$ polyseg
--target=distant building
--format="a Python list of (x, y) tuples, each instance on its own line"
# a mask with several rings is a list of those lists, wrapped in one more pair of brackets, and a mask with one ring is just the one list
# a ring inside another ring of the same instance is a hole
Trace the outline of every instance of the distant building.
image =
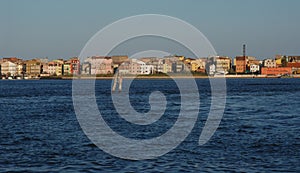
[(286, 65), (287, 67), (291, 67), (292, 69), (292, 73), (296, 74), (300, 74), (300, 62), (288, 62)]
[(164, 63), (162, 65), (162, 71), (160, 72), (167, 74), (167, 73), (171, 73), (172, 71), (172, 64), (168, 62)]
[(269, 68), (274, 68), (278, 65), (276, 65), (276, 61), (272, 59), (265, 59), (263, 62), (263, 66)]
[(192, 62), (196, 59), (190, 58), (184, 58), (184, 60), (182, 61), (184, 64), (184, 71), (188, 72), (192, 71)]
[[(166, 71), (164, 71), (164, 60), (160, 59), (157, 59), (151, 62), (152, 63), (147, 63), (147, 65), (152, 65), (153, 67), (153, 71), (156, 73), (166, 73)], [(172, 66), (171, 64), (171, 68), (172, 70)]]
[(153, 72), (153, 67), (152, 65), (148, 65), (144, 62), (136, 59), (132, 59), (128, 62), (130, 62), (129, 67), (129, 74), (137, 74), (135, 75), (144, 74), (152, 74)]
[(229, 73), (229, 72), (231, 68), (231, 62), (232, 62), (231, 58), (227, 57), (222, 57), (218, 56), (214, 58), (215, 63), (216, 67), (216, 73), (220, 73), (225, 74)]
[(154, 69), (152, 65), (149, 65), (144, 62), (137, 59), (129, 59), (121, 64), (118, 68), (119, 73), (124, 75), (127, 74), (138, 75), (149, 74), (153, 74), (153, 69)]
[(63, 66), (62, 70), (63, 68), (62, 73), (64, 75), (71, 75), (72, 74), (71, 71), (71, 61), (69, 60), (65, 61), (64, 62)]
[(75, 57), (74, 57), (70, 59), (71, 65), (71, 70), (70, 70), (72, 75), (79, 75), (80, 73), (80, 62), (79, 58)]
[(84, 62), (81, 66), (81, 74), (86, 75), (90, 75), (91, 73), (91, 64), (88, 62)]
[(184, 71), (184, 67), (185, 67), (184, 63), (181, 61), (176, 61), (178, 62), (174, 62), (172, 65), (172, 71), (175, 73), (179, 73)]
[(16, 72), (18, 76), (24, 75), (22, 74), (24, 73), (25, 75), (26, 69), (26, 64), (25, 64), (22, 62), (17, 62), (19, 63), (15, 63), (17, 64), (16, 69), (17, 72)]
[(119, 64), (118, 70), (119, 74), (125, 75), (130, 73), (130, 67), (131, 69), (130, 65), (130, 61), (128, 60), (124, 62), (120, 65)]
[(247, 56), (237, 56), (235, 59), (236, 64), (235, 65), (236, 69), (236, 73), (245, 73), (246, 71)]
[(251, 64), (250, 67), (250, 72), (253, 73), (258, 73), (260, 70), (260, 65), (255, 64)]
[(49, 68), (48, 63), (48, 59), (46, 58), (42, 59), (40, 59), (41, 61), (41, 74), (49, 74), (49, 69), (48, 71)]
[(200, 59), (196, 59), (192, 61), (191, 62), (191, 71), (196, 72), (200, 72), (204, 73), (205, 71), (206, 62), (206, 58), (204, 59), (202, 59), (198, 58)]
[(210, 66), (209, 64), (209, 68), (208, 72), (209, 70), (208, 74), (210, 75), (214, 75), (216, 72), (216, 68), (215, 64), (211, 64)]
[(1, 65), (1, 72), (2, 76), (16, 76), (17, 74), (17, 64), (10, 61), (4, 61), (6, 62), (2, 62)]
[(56, 60), (50, 61), (48, 64), (48, 70), (50, 75), (52, 75), (61, 76), (63, 72), (63, 67), (64, 61), (62, 59), (58, 59)]
[(279, 75), (292, 74), (292, 68), (290, 67), (274, 67), (270, 68), (266, 67), (262, 67), (261, 72), (262, 75)]
[(105, 57), (107, 58), (104, 58), (103, 62), (99, 65), (99, 69), (97, 73), (98, 74), (113, 74), (112, 59), (109, 57)]
[(37, 59), (31, 59), (33, 60), (29, 60), (25, 61), (26, 71), (26, 75), (29, 77), (36, 77), (40, 76), (41, 72), (41, 62)]
[(276, 68), (277, 67), (282, 67), (283, 65), (282, 64), (284, 57), (285, 56), (279, 55), (275, 55)]
[(91, 75), (104, 74), (113, 74), (113, 62), (112, 57), (98, 56), (95, 56), (88, 58), (84, 61), (87, 62), (90, 64), (90, 73)]

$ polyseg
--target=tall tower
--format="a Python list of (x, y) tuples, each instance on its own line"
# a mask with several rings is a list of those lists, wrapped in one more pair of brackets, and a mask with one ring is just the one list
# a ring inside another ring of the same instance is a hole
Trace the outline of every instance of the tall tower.
[(243, 56), (246, 57), (246, 44), (243, 44)]

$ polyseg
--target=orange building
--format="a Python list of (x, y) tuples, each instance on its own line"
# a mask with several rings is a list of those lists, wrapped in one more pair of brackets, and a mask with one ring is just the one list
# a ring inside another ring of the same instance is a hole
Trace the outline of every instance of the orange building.
[(237, 56), (235, 60), (236, 64), (236, 73), (245, 73), (246, 71), (246, 65), (247, 57), (243, 56), (238, 56), (238, 58)]
[(300, 62), (289, 62), (285, 65), (288, 67), (291, 67), (292, 68), (292, 72), (295, 73), (300, 74)]
[(274, 68), (262, 67), (261, 72), (262, 75), (281, 75), (288, 74), (292, 74), (292, 68), (290, 67), (278, 67)]

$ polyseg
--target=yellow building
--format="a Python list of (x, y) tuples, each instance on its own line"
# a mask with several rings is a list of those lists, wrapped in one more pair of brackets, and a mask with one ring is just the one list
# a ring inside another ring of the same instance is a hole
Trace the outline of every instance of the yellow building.
[(276, 55), (275, 58), (277, 68), (278, 67), (282, 67), (282, 60), (283, 56), (279, 55)]
[(191, 60), (191, 71), (196, 72), (205, 72), (205, 66), (206, 62), (202, 59), (198, 59), (194, 60)]
[(26, 73), (27, 75), (32, 77), (37, 76), (39, 76), (41, 72), (41, 62), (39, 60), (33, 59), (34, 60), (29, 60), (25, 61), (26, 69)]
[(69, 60), (67, 61), (65, 61), (63, 65), (63, 69), (62, 67), (63, 71), (63, 73), (62, 71), (63, 75), (70, 75), (71, 73), (71, 61)]
[(232, 61), (230, 57), (216, 57), (215, 62), (216, 60), (216, 71), (219, 72), (224, 72), (225, 74), (229, 72), (231, 68), (231, 61)]

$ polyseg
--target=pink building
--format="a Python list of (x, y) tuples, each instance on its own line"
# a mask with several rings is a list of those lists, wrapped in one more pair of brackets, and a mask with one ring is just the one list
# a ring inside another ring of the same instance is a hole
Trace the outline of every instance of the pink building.
[(112, 62), (112, 58), (110, 57), (98, 56), (94, 56), (85, 60), (85, 62), (89, 62), (91, 65), (91, 75), (102, 74), (112, 74), (113, 72)]

